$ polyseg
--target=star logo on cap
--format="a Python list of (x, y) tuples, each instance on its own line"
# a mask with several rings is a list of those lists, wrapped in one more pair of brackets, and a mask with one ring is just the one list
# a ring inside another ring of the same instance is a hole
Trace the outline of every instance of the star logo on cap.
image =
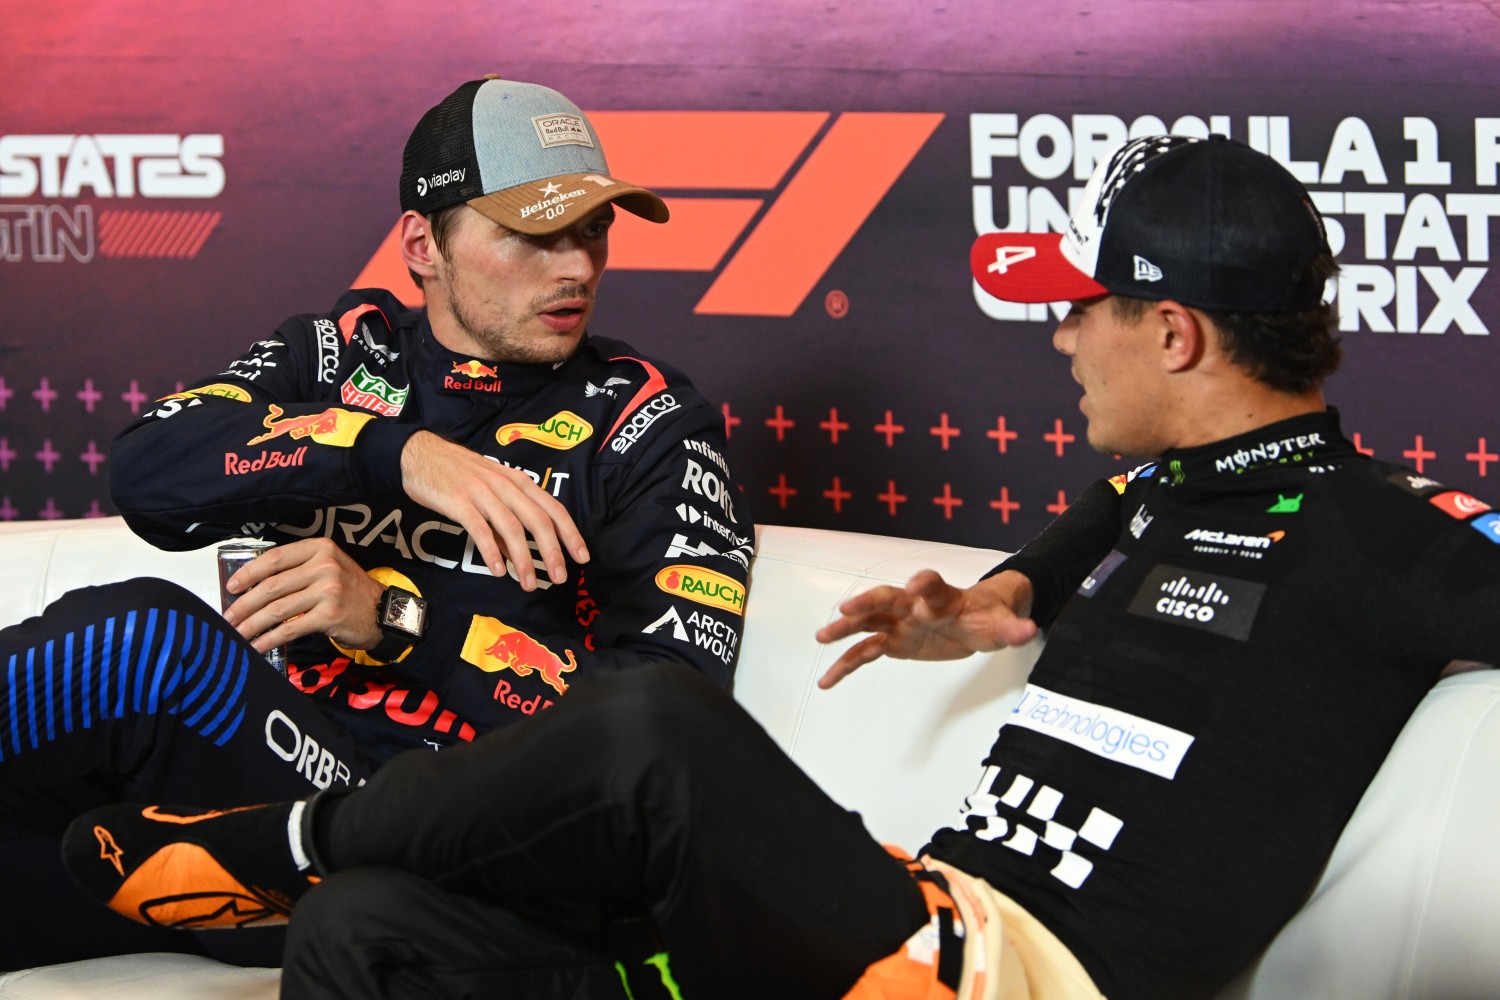
[(543, 196), (552, 196), (557, 194), (560, 189), (556, 183), (550, 182), (540, 189)]

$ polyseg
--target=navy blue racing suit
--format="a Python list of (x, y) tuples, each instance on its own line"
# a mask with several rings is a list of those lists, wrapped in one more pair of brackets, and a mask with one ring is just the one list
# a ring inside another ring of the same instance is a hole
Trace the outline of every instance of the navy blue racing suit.
[[(682, 373), (617, 341), (590, 336), (559, 366), (507, 364), (451, 353), (435, 340), (425, 312), (408, 310), (383, 290), (346, 292), (329, 314), (294, 316), (223, 370), (162, 399), (116, 439), (111, 463), (113, 500), (134, 532), (161, 548), (190, 549), (253, 534), (281, 543), (328, 536), (374, 578), (416, 592), (430, 603), (424, 639), (388, 664), (314, 634), (291, 644), (288, 679), (282, 679), (207, 606), (163, 581), (141, 581), (75, 592), (0, 638), (0, 839), (53, 835), (81, 806), (123, 795), (190, 801), (254, 802), (358, 783), (403, 749), (448, 747), (557, 705), (577, 677), (659, 661), (682, 662), (727, 688), (737, 651), (755, 530), (745, 501), (729, 472), (723, 419)], [(538, 562), (538, 590), (524, 592), (515, 576), (494, 577), (463, 528), (405, 496), (399, 458), (409, 436), (424, 429), (526, 473), (570, 512), (591, 553), (588, 565), (568, 561), (566, 583), (552, 585)]]

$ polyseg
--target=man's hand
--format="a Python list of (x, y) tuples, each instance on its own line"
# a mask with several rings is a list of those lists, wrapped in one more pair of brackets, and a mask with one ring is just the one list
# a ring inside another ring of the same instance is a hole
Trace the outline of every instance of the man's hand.
[(474, 539), (482, 558), (496, 577), (506, 575), (505, 559), (513, 564), (522, 588), (529, 591), (536, 588), (536, 572), (526, 538), (528, 534), (536, 543), (540, 558), (553, 584), (566, 581), (565, 547), (580, 564), (590, 558), (582, 537), (565, 507), (522, 472), (491, 460), (426, 430), (409, 437), (401, 456), (402, 487), (413, 500), (454, 520)]
[(1023, 643), (1036, 636), (1037, 626), (1029, 618), (1032, 588), (1028, 577), (1013, 571), (1002, 572), (965, 590), (947, 584), (938, 573), (928, 570), (914, 575), (904, 588), (882, 586), (855, 596), (840, 605), (841, 616), (815, 633), (818, 641), (826, 644), (861, 632), (873, 633), (847, 649), (817, 682), (825, 690), (864, 664), (882, 656), (922, 660), (958, 659), (978, 651), (989, 651)]
[(369, 576), (329, 538), (312, 538), (274, 547), (242, 566), (228, 581), (229, 592), (242, 595), (225, 611), (225, 619), (261, 653), (307, 634), (322, 633), (347, 648), (368, 649), (383, 638), (376, 620), (376, 607), (385, 586)]

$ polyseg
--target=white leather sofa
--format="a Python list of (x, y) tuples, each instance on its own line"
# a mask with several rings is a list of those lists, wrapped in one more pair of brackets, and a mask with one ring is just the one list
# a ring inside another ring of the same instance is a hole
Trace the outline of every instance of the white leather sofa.
[[(1450, 676), (1429, 693), (1358, 810), (1310, 901), (1261, 958), (1220, 1000), (1283, 1000), (1287, 998), (1494, 998), (1500, 992), (1500, 849), (1500, 670)], [(761, 529), (735, 691), (784, 748), (837, 799), (862, 812), (871, 831), (882, 839), (917, 849), (932, 829), (956, 822), (959, 806), (978, 778), (980, 760), (1023, 683), (1036, 646), (948, 663), (876, 662), (827, 693), (813, 683), (836, 653), (810, 638), (843, 598), (876, 583), (902, 582), (919, 568), (937, 568), (954, 582), (970, 582), (1002, 557), (997, 551), (883, 537), (773, 526)], [(135, 539), (118, 519), (0, 525), (0, 626), (33, 614), (69, 588), (144, 575), (173, 578), (214, 602), (218, 590), (209, 552), (163, 553)], [(147, 954), (0, 973), (0, 1000), (79, 998), (262, 1000), (276, 995), (277, 970), (232, 968), (202, 958)], [(21, 919), (25, 909), (11, 901), (0, 920)]]

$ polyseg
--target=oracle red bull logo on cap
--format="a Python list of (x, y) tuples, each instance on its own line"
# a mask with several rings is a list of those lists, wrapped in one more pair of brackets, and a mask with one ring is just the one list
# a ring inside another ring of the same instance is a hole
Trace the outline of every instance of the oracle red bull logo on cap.
[(570, 449), (592, 436), (594, 429), (591, 423), (572, 411), (564, 410), (537, 424), (521, 423), (505, 424), (496, 431), (496, 440), (503, 447), (522, 440), (530, 441), (558, 450)]
[(494, 368), (474, 359), (461, 362), (455, 362), (449, 374), (444, 377), (443, 388), (456, 390), (490, 392), (500, 392), (502, 385), (498, 371)]
[[(577, 669), (576, 658), (571, 650), (565, 650), (562, 658), (527, 634), (491, 617), (474, 615), (460, 655), (462, 659), (487, 672), (496, 673), (507, 670), (522, 678), (537, 674), (540, 679), (560, 695), (565, 694), (568, 688), (564, 675)], [(528, 714), (551, 705), (550, 699), (540, 704), (540, 696), (526, 701), (511, 691), (511, 685), (503, 677), (498, 682), (495, 697)]]
[(719, 573), (699, 567), (679, 564), (666, 567), (658, 572), (655, 578), (656, 586), (665, 592), (715, 608), (742, 615), (744, 610), (745, 588), (738, 581)]
[(293, 441), (309, 437), (316, 443), (338, 447), (351, 447), (365, 423), (375, 418), (373, 414), (330, 407), (318, 413), (295, 417), (284, 417), (284, 410), (276, 404), (268, 404), (268, 414), (262, 421), (268, 432), (246, 441), (248, 447), (282, 436), (290, 436)]

